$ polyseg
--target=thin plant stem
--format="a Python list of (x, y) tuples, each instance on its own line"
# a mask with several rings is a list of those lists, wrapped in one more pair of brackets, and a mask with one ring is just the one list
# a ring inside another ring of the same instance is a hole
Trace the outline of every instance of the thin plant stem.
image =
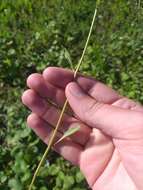
[[(37, 176), (42, 165), (45, 160), (47, 155), (50, 150), (51, 146), (52, 146), (58, 130), (60, 126), (63, 116), (68, 104), (68, 101), (67, 98), (64, 104), (60, 115), (55, 128), (50, 139), (47, 147), (40, 161), (34, 174), (30, 185), (28, 189), (28, 190), (32, 190), (33, 185)], [(85, 45), (83, 52), (80, 59), (74, 72), (74, 77), (75, 79), (82, 63), (83, 59), (87, 49), (88, 44), (90, 39), (94, 24), (97, 13), (97, 9), (100, 1), (98, 0), (97, 6), (96, 6), (93, 17), (89, 32)]]
[(83, 60), (85, 53), (87, 49), (87, 48), (90, 38), (93, 28), (95, 20), (97, 13), (97, 8), (95, 8), (95, 10), (93, 18), (90, 29), (87, 39), (83, 52), (77, 66), (74, 73), (74, 77), (75, 79), (77, 75), (77, 71), (78, 72)]
[(53, 133), (50, 139), (47, 147), (40, 161), (36, 170), (34, 174), (30, 185), (28, 189), (28, 190), (32, 190), (32, 187), (36, 178), (37, 174), (38, 175), (40, 168), (45, 160), (48, 153), (52, 145), (56, 135), (57, 131), (59, 127), (64, 113), (67, 106), (68, 100), (67, 102), (67, 98), (65, 102), (59, 118), (54, 131), (53, 132)]

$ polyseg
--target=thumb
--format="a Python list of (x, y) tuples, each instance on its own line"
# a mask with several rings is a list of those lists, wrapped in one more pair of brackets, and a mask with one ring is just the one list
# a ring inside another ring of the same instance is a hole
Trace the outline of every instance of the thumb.
[(94, 128), (94, 127), (99, 129), (103, 131), (106, 134), (116, 138), (139, 138), (136, 136), (140, 135), (141, 130), (143, 133), (143, 114), (139, 112), (136, 112), (132, 110), (122, 109), (121, 108), (99, 102), (91, 97), (83, 91), (77, 83), (73, 82), (72, 82), (67, 85), (66, 90), (66, 95), (69, 103), (71, 107), (77, 116), (88, 125)]

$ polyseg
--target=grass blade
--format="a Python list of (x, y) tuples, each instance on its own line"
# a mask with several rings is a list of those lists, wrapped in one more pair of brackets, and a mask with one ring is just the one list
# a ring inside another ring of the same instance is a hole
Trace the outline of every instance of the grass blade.
[(74, 67), (72, 62), (71, 57), (67, 49), (65, 47), (64, 51), (64, 55), (66, 59), (69, 63), (72, 70), (74, 70)]
[(80, 130), (80, 126), (75, 126), (77, 127), (72, 127), (67, 130), (64, 134), (54, 145), (55, 145), (60, 142), (64, 139), (72, 135), (78, 131)]

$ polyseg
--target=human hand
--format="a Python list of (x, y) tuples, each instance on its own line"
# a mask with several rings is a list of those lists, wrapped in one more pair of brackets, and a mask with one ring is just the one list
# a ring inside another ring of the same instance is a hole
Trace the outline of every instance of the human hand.
[[(81, 126), (79, 131), (75, 134), (59, 143), (54, 146), (54, 150), (61, 154), (63, 157), (79, 167), (85, 176), (90, 186), (94, 190), (143, 190), (143, 110), (143, 106), (124, 97), (119, 96), (118, 93), (101, 83), (88, 77), (78, 76), (76, 82), (73, 82), (73, 73), (68, 70), (58, 68), (50, 67), (43, 72), (43, 75), (39, 74), (33, 74), (28, 77), (27, 84), (30, 89), (23, 93), (22, 100), (25, 105), (30, 108), (32, 112), (27, 119), (27, 123), (44, 142), (47, 143), (59, 116), (60, 112), (57, 106), (61, 107), (67, 97), (69, 103), (73, 111), (73, 115), (72, 116), (66, 113), (64, 115), (63, 121), (58, 132), (57, 140), (68, 128), (78, 124)], [(55, 103), (56, 107), (47, 103), (46, 98)]]

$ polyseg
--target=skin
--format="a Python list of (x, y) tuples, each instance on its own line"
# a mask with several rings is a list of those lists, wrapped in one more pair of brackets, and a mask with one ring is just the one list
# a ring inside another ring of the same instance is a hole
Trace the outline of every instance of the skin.
[[(53, 67), (49, 67), (41, 74), (36, 73), (29, 76), (27, 80), (27, 86), (30, 88), (24, 92), (22, 96), (22, 101), (32, 112), (27, 119), (27, 123), (40, 138), (46, 143), (47, 143), (56, 123), (60, 113), (60, 109), (67, 97), (70, 107), (65, 115), (64, 113), (63, 121), (60, 127), (55, 141), (57, 141), (68, 128), (78, 125), (80, 125), (80, 131), (62, 141), (54, 146), (53, 149), (73, 164), (79, 166), (90, 187), (94, 190), (143, 190), (143, 106), (127, 98), (121, 96), (115, 91), (98, 81), (92, 78), (79, 75), (76, 80), (73, 80), (73, 72), (65, 69)], [(47, 99), (54, 103), (54, 105), (48, 103)]]

